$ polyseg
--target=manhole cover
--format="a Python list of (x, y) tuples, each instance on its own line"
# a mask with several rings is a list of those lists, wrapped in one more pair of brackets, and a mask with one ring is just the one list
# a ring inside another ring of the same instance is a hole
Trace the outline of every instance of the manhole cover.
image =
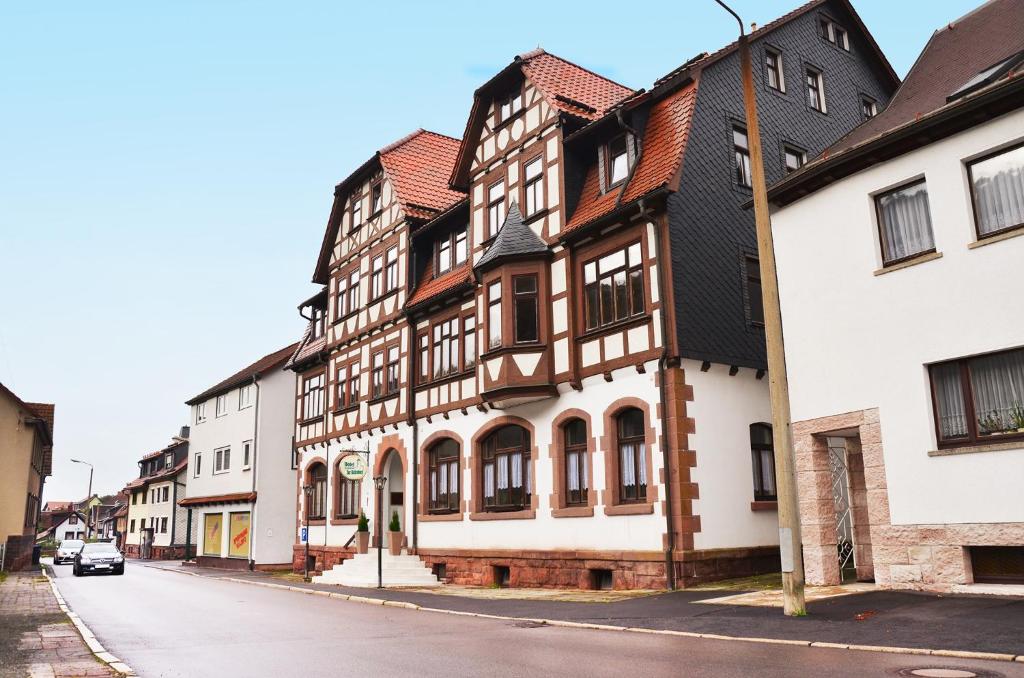
[(897, 674), (901, 676), (920, 678), (1001, 678), (1001, 674), (986, 670), (954, 667), (929, 666), (931, 667), (918, 667), (902, 669)]
[(540, 621), (524, 620), (516, 621), (511, 624), (517, 628), (542, 628), (548, 625), (544, 622)]

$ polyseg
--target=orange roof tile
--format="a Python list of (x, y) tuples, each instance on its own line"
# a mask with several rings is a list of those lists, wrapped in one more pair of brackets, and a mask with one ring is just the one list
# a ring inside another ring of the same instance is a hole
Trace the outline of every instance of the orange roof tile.
[(406, 306), (411, 307), (425, 302), (441, 294), (471, 281), (471, 275), (470, 266), (466, 263), (438, 277), (433, 277), (433, 262), (429, 261), (419, 283), (414, 293), (409, 299)]
[(697, 87), (696, 83), (692, 83), (654, 103), (642, 139), (643, 152), (635, 169), (627, 184), (602, 194), (599, 187), (598, 166), (596, 161), (588, 168), (578, 205), (564, 231), (575, 230), (612, 211), (621, 204), (626, 204), (643, 196), (658, 188), (669, 184), (678, 173), (687, 141), (695, 105)]
[(407, 215), (422, 218), (430, 218), (437, 212), (445, 210), (463, 198), (464, 194), (450, 189), (448, 181), (457, 156), (461, 140), (420, 129), (415, 132), (381, 150), (380, 155), (382, 166), (391, 179), (403, 210)]
[(591, 120), (599, 118), (612, 106), (633, 93), (632, 89), (542, 50), (537, 50), (521, 56), (523, 73), (543, 92), (550, 106), (574, 116)]

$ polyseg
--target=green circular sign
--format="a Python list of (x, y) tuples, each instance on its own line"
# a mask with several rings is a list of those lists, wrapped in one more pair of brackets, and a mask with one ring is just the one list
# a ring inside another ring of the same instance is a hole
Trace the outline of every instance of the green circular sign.
[(363, 456), (357, 453), (350, 453), (342, 458), (339, 463), (339, 470), (343, 477), (350, 480), (360, 480), (364, 478), (367, 473), (367, 464)]

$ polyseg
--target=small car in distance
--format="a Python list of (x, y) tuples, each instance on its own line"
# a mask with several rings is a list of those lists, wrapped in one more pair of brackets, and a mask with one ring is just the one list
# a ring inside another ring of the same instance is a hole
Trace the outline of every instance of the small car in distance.
[(123, 576), (125, 563), (123, 555), (113, 544), (106, 542), (86, 543), (74, 557), (73, 566), (73, 576), (80, 576), (87, 573), (111, 573)]
[(76, 554), (84, 545), (84, 541), (75, 539), (69, 540), (66, 539), (61, 541), (54, 555), (54, 565), (66, 562), (73, 561)]

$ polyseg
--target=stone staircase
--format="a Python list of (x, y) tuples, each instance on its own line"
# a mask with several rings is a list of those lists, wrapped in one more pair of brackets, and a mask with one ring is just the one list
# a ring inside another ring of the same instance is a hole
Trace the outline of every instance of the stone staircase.
[[(376, 588), (378, 583), (377, 556), (377, 549), (371, 547), (367, 553), (355, 555), (312, 579), (313, 583), (330, 584), (353, 587)], [(388, 587), (433, 587), (442, 585), (437, 578), (419, 557), (405, 553), (395, 557), (385, 549), (382, 559), (383, 586)]]

